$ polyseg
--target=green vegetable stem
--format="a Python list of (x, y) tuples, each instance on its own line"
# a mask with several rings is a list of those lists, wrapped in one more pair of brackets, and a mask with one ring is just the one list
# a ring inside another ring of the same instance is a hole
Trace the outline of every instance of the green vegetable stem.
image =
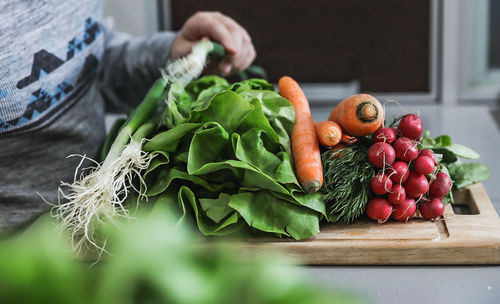
[[(121, 128), (116, 137), (106, 157), (105, 161), (111, 161), (120, 156), (123, 149), (130, 140), (135, 131), (148, 119), (157, 106), (157, 104), (161, 101), (167, 87), (167, 81), (160, 77), (149, 90), (145, 98), (144, 99)], [(135, 136), (135, 139), (140, 141), (143, 138)]]

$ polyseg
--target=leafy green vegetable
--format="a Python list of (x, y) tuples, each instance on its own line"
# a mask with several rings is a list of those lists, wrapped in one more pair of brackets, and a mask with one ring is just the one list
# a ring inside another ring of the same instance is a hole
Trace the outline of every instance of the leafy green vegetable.
[(480, 155), (471, 149), (465, 146), (457, 144), (451, 144), (453, 145), (446, 146), (446, 149), (454, 154), (458, 157), (469, 159), (479, 159)]
[(72, 256), (71, 247), (63, 238), (54, 231), (54, 227), (47, 223), (38, 221), (24, 233), (14, 239), (0, 240), (0, 303), (89, 303), (87, 290), (92, 287), (91, 282), (91, 272), (87, 266), (76, 262)]
[(243, 192), (232, 196), (228, 205), (238, 211), (240, 215), (244, 218), (247, 224), (262, 231), (273, 232), (278, 234), (289, 235), (297, 239), (301, 239), (306, 235), (313, 235), (319, 232), (319, 224), (317, 218), (317, 213), (312, 210), (307, 210), (296, 204), (291, 204), (285, 200), (273, 195), (268, 191), (260, 191), (256, 192)]
[(486, 165), (482, 164), (472, 163), (467, 163), (463, 164), (458, 161), (447, 166), (448, 167), (450, 174), (453, 178), (454, 186), (458, 189), (465, 187), (472, 184), (486, 180), (490, 178), (490, 174), (489, 169)]
[(90, 261), (76, 260), (71, 253), (70, 236), (62, 236), (46, 218), (42, 218), (20, 236), (0, 241), (0, 303), (65, 303), (94, 303), (98, 304), (131, 303), (205, 303), (209, 304), (222, 303), (298, 303), (313, 303), (360, 303), (360, 296), (317, 287), (304, 279), (304, 274), (296, 267), (291, 266), (287, 256), (255, 253), (253, 257), (235, 248), (228, 248), (214, 242), (208, 243), (204, 246), (193, 246), (194, 241), (200, 243), (190, 231), (173, 225), (167, 209), (155, 216), (138, 215), (138, 219), (123, 222), (119, 227), (106, 227), (108, 238), (108, 249), (113, 255), (105, 255), (97, 265), (90, 266)]
[(216, 223), (218, 223), (227, 216), (232, 213), (233, 209), (229, 207), (229, 203), (231, 198), (231, 196), (225, 193), (221, 193), (219, 197), (215, 199), (203, 198), (199, 200), (202, 207), (208, 217)]
[(307, 194), (303, 192), (295, 176), (291, 160), (290, 135), (295, 119), (293, 105), (275, 92), (272, 85), (261, 79), (251, 79), (230, 85), (223, 79), (216, 76), (208, 76), (189, 83), (184, 91), (174, 85), (168, 95), (166, 112), (162, 116), (162, 127), (144, 146), (144, 150), (157, 155), (143, 176), (147, 189), (146, 193), (149, 198), (162, 197), (156, 200), (157, 210), (168, 210), (178, 215), (181, 222), (193, 217), (200, 231), (206, 235), (231, 233), (247, 226), (258, 230), (300, 239), (309, 237), (319, 232), (319, 221), (326, 213), (324, 204), (319, 194)]
[[(453, 182), (453, 186), (457, 189), (459, 189), (475, 183), (484, 181), (490, 178), (490, 173), (488, 168), (485, 164), (467, 163), (462, 163), (458, 158), (473, 159), (479, 159), (480, 155), (470, 148), (459, 144), (452, 144), (451, 138), (447, 135), (442, 135), (435, 138), (430, 137), (430, 131), (425, 131), (420, 143), (422, 149), (431, 149), (434, 153), (442, 155), (438, 160), (442, 171), (450, 176)], [(450, 191), (448, 198), (448, 200), (454, 201)]]

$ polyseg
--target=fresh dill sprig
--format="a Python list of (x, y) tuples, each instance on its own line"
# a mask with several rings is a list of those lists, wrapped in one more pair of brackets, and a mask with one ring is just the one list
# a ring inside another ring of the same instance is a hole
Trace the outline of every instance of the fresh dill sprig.
[(366, 204), (372, 196), (369, 185), (371, 179), (375, 174), (375, 168), (368, 162), (367, 153), (368, 149), (364, 143), (359, 143), (352, 146), (339, 150), (330, 150), (322, 154), (322, 159), (324, 174), (324, 184), (322, 188), (323, 197), (327, 207), (328, 216), (328, 220), (332, 222), (351, 223), (362, 215), (365, 211)]
[(404, 115), (399, 115), (401, 116), (393, 116), (393, 117), (392, 121), (388, 124), (387, 125), (387, 120), (385, 120), (384, 125), (384, 126), (389, 128), (396, 127), (397, 123), (401, 120)]

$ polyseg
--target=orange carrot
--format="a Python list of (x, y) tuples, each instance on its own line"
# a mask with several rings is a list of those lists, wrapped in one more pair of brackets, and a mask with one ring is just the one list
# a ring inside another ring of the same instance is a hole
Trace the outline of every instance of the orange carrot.
[(339, 143), (343, 136), (341, 128), (336, 122), (330, 121), (324, 121), (320, 122), (314, 122), (315, 129), (317, 138), (320, 144), (327, 147), (332, 147)]
[(315, 192), (319, 190), (323, 182), (323, 177), (322, 166), (319, 148), (315, 130), (311, 115), (309, 104), (304, 93), (297, 82), (289, 76), (283, 76), (278, 83), (280, 94), (291, 102), (295, 110), (295, 123), (292, 132), (291, 140), (292, 150), (292, 154), (294, 161), (297, 177), (305, 192)]
[(384, 109), (378, 100), (373, 96), (366, 94), (358, 94), (344, 99), (341, 103), (336, 106), (329, 116), (329, 120), (337, 122), (347, 134), (355, 136), (363, 136), (372, 133), (382, 125), (384, 118)]
[(347, 145), (355, 143), (357, 140), (357, 138), (353, 136), (351, 136), (345, 133), (343, 133), (341, 138), (340, 143)]

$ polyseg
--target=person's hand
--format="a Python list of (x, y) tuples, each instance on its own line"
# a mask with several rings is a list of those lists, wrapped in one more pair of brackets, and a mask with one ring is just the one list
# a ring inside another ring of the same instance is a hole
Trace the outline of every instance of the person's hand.
[(227, 54), (224, 59), (217, 64), (216, 69), (219, 74), (226, 75), (241, 71), (248, 67), (256, 57), (256, 52), (248, 32), (234, 20), (218, 12), (197, 12), (186, 21), (178, 34), (171, 47), (171, 56), (174, 57), (184, 56), (191, 52), (192, 46), (202, 39), (209, 39), (220, 43), (225, 49)]

